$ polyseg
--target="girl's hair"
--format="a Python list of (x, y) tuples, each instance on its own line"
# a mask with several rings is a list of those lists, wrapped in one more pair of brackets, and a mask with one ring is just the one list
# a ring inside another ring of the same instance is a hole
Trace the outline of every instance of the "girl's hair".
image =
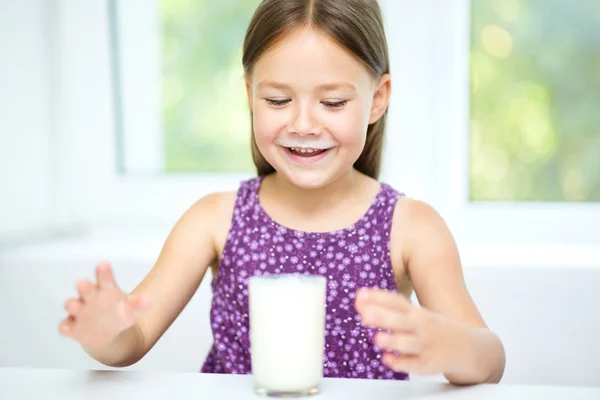
[[(249, 75), (254, 64), (266, 50), (299, 28), (308, 28), (317, 29), (325, 33), (361, 60), (370, 70), (376, 79), (389, 72), (389, 57), (381, 12), (377, 0), (263, 0), (255, 11), (246, 33), (243, 51), (243, 64), (246, 74)], [(368, 126), (366, 142), (363, 151), (354, 165), (357, 170), (377, 180), (380, 172), (387, 112), (387, 108), (382, 117), (376, 122)], [(266, 161), (258, 149), (252, 128), (251, 142), (253, 159), (259, 176), (274, 172), (274, 168)]]

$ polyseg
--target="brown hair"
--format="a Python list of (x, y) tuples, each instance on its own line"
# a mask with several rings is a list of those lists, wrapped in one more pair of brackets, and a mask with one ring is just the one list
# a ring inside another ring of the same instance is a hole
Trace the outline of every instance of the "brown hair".
[[(253, 65), (266, 50), (298, 28), (307, 27), (318, 29), (324, 32), (357, 57), (368, 67), (377, 79), (389, 72), (389, 59), (382, 17), (377, 0), (263, 0), (255, 12), (247, 30), (244, 44), (242, 61), (246, 74), (250, 73)], [(354, 166), (357, 170), (377, 180), (380, 172), (387, 112), (387, 108), (382, 117), (374, 123), (368, 126), (365, 146)], [(274, 168), (266, 161), (258, 149), (252, 128), (251, 142), (253, 159), (259, 176), (274, 172)]]

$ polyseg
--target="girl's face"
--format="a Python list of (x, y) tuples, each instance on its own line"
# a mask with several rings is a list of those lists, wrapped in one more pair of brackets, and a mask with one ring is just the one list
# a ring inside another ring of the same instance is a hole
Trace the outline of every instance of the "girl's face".
[(384, 113), (388, 103), (390, 91), (390, 82), (388, 74), (376, 81), (365, 65), (354, 56), (323, 33), (308, 29), (303, 29), (295, 32), (259, 57), (246, 81), (249, 101), (253, 114), (253, 128), (258, 149), (266, 160), (281, 174), (298, 187), (309, 189), (323, 187), (349, 173), (364, 148), (368, 125), (377, 121)]

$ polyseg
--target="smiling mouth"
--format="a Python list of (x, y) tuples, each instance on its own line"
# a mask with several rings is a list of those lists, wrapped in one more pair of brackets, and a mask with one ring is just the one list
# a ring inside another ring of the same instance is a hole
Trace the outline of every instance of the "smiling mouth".
[(295, 155), (303, 157), (311, 157), (316, 156), (322, 154), (326, 152), (331, 149), (323, 149), (303, 148), (290, 147), (286, 148), (289, 152)]
[(325, 149), (310, 148), (290, 147), (286, 147), (282, 146), (282, 148), (293, 163), (304, 166), (311, 165), (316, 165), (322, 162), (327, 156), (335, 148), (333, 147)]

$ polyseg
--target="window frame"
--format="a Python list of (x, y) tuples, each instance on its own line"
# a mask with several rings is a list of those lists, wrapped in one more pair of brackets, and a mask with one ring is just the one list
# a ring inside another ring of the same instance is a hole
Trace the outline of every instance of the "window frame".
[(470, 245), (495, 243), (536, 245), (541, 244), (576, 244), (593, 245), (600, 244), (600, 202), (543, 202), (469, 201), (469, 107), (470, 99), (469, 84), (470, 80), (469, 65), (471, 22), (471, 0), (456, 0), (437, 5), (433, 8), (436, 28), (433, 52), (435, 65), (449, 67), (434, 74), (435, 96), (430, 100), (434, 107), (433, 115), (436, 121), (434, 132), (437, 149), (437, 174), (438, 190), (435, 196), (440, 205), (440, 211), (447, 219), (459, 241)]
[[(115, 66), (111, 47), (110, 0), (100, 1), (84, 0), (79, 2), (55, 2), (59, 16), (58, 33), (59, 50), (57, 63), (59, 71), (57, 103), (58, 136), (56, 151), (63, 163), (59, 176), (59, 211), (69, 215), (69, 222), (81, 232), (92, 232), (116, 229), (163, 229), (170, 226), (198, 199), (212, 192), (235, 190), (241, 180), (249, 178), (251, 174), (237, 173), (157, 174), (157, 165), (145, 165), (151, 168), (150, 173), (124, 174), (119, 133), (119, 103), (113, 74)], [(134, 108), (137, 118), (131, 125), (137, 128), (137, 138), (149, 141), (157, 140), (156, 129), (139, 117), (145, 113), (138, 108)], [(138, 149), (156, 161), (156, 142)], [(157, 7), (157, 1), (144, 1), (136, 4)], [(132, 87), (141, 87), (140, 78)], [(146, 106), (154, 106), (154, 101), (146, 101)], [(148, 130), (154, 134), (143, 136)], [(145, 79), (152, 75), (144, 74)]]

